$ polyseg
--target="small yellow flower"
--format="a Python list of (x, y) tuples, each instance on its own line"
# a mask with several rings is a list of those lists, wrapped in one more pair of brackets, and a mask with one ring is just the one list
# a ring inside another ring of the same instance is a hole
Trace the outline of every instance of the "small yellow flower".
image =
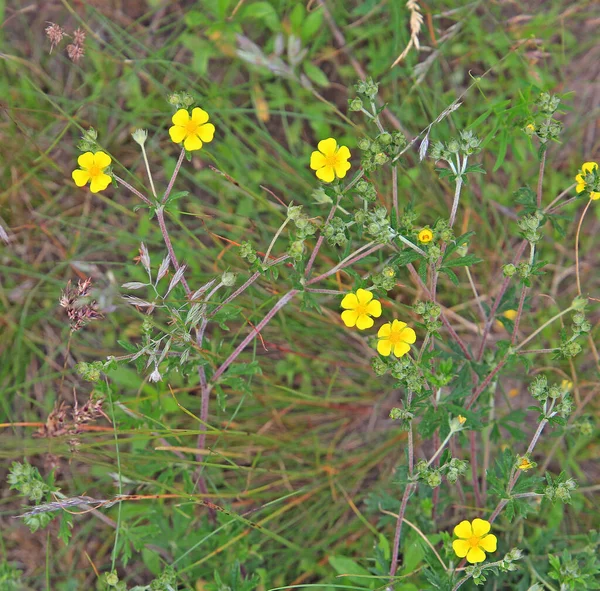
[(419, 232), (418, 237), (418, 239), (420, 243), (426, 244), (432, 241), (433, 237), (433, 232), (428, 228), (424, 228)]
[(310, 168), (316, 171), (316, 176), (321, 180), (328, 183), (333, 181), (337, 178), (344, 178), (351, 166), (348, 161), (351, 156), (349, 149), (345, 146), (338, 146), (337, 141), (333, 138), (329, 138), (318, 142), (318, 151), (313, 151), (310, 160)]
[(564, 392), (568, 392), (573, 388), (573, 384), (572, 381), (566, 379), (561, 381), (561, 388)]
[(518, 396), (519, 392), (520, 391), (516, 388), (511, 388), (508, 393), (508, 396), (511, 398)]
[(201, 149), (204, 143), (212, 142), (215, 131), (215, 125), (208, 123), (209, 115), (202, 109), (197, 107), (192, 110), (191, 117), (187, 109), (180, 109), (173, 115), (172, 120), (173, 125), (169, 130), (171, 140), (175, 143), (182, 143), (186, 151), (193, 151)]
[(534, 467), (535, 465), (534, 463), (530, 461), (527, 457), (522, 457), (519, 462), (517, 466), (518, 469), (523, 471), (527, 471)]
[(526, 126), (526, 129), (532, 132), (536, 131), (535, 130), (535, 125), (531, 123)]
[(90, 152), (86, 152), (80, 155), (77, 161), (80, 168), (73, 171), (71, 176), (78, 187), (83, 187), (90, 181), (90, 192), (95, 193), (106, 189), (112, 180), (111, 176), (104, 172), (110, 165), (112, 161), (109, 155), (102, 151), (94, 153)]
[(580, 174), (576, 175), (575, 179), (577, 184), (576, 187), (576, 192), (581, 193), (587, 190), (591, 191), (590, 192), (590, 199), (595, 200), (600, 199), (600, 192), (590, 190), (586, 184), (584, 176), (598, 169), (598, 164), (595, 162), (587, 162), (582, 165)]
[(374, 322), (371, 316), (376, 318), (381, 316), (382, 310), (381, 303), (377, 300), (373, 299), (373, 293), (364, 289), (360, 288), (354, 293), (350, 293), (345, 296), (341, 303), (341, 307), (345, 310), (341, 315), (342, 320), (347, 327), (352, 327), (356, 326), (359, 330), (364, 330), (373, 326)]
[(467, 418), (461, 415), (458, 415), (457, 418), (458, 422), (462, 425), (466, 422)]
[(497, 547), (497, 539), (495, 535), (488, 533), (491, 527), (490, 522), (477, 518), (470, 523), (465, 520), (458, 524), (454, 529), (454, 533), (459, 539), (453, 541), (452, 547), (459, 558), (466, 558), (470, 564), (474, 564), (482, 562), (486, 559), (486, 552), (490, 553), (496, 551)]
[(517, 310), (512, 309), (504, 312), (503, 315), (506, 318), (512, 321), (514, 321), (517, 316), (518, 313)]
[(416, 342), (416, 332), (405, 323), (395, 319), (393, 322), (389, 322), (380, 327), (377, 335), (379, 339), (377, 346), (377, 352), (384, 356), (389, 356), (392, 352), (396, 357), (400, 358), (410, 351), (410, 345)]

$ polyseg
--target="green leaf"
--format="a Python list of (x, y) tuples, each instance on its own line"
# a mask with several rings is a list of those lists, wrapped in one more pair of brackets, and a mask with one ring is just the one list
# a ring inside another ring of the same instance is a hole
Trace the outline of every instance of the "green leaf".
[(342, 556), (329, 556), (329, 562), (333, 569), (340, 575), (362, 575), (358, 577), (346, 576), (341, 580), (349, 581), (366, 589), (369, 589), (369, 579), (365, 579), (364, 577), (370, 577), (371, 575), (368, 570), (359, 565), (352, 559)]
[(397, 256), (393, 259), (392, 263), (393, 265), (402, 266), (408, 265), (414, 261), (418, 260), (421, 256), (419, 253), (410, 248), (403, 251)]
[(304, 65), (304, 71), (308, 78), (313, 82), (319, 86), (325, 87), (329, 86), (329, 81), (327, 77), (322, 70), (310, 62), (307, 61)]
[(456, 258), (449, 261), (445, 261), (441, 269), (452, 267), (471, 266), (478, 263), (482, 262), (482, 259), (474, 255), (468, 255)]
[(244, 17), (260, 20), (266, 24), (273, 32), (280, 28), (279, 18), (275, 9), (268, 1), (261, 1), (260, 2), (256, 2), (247, 6), (244, 12)]
[(446, 274), (455, 286), (459, 286), (459, 280), (455, 273), (449, 268), (445, 267), (440, 268), (440, 272)]
[(304, 42), (311, 41), (316, 34), (321, 29), (323, 21), (323, 9), (317, 8), (310, 13), (302, 25), (301, 33), (301, 37)]

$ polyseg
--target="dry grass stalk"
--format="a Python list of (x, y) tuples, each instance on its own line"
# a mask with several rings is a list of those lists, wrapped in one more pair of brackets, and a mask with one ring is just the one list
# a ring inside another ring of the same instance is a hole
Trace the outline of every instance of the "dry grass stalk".
[(408, 0), (406, 4), (407, 9), (410, 11), (410, 32), (411, 36), (408, 44), (402, 52), (394, 62), (391, 67), (393, 67), (402, 61), (413, 47), (417, 50), (420, 50), (419, 35), (423, 22), (423, 14), (422, 16), (418, 0)]

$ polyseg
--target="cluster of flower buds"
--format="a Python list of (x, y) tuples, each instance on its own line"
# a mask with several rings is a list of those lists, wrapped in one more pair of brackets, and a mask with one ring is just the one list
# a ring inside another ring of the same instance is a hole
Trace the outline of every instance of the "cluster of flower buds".
[(364, 80), (359, 80), (354, 86), (357, 94), (362, 95), (370, 101), (374, 100), (378, 93), (378, 88), (379, 84), (373, 81), (372, 77), (368, 77)]
[(195, 100), (191, 94), (187, 92), (183, 91), (184, 92), (176, 92), (169, 95), (166, 101), (171, 105), (177, 110), (182, 109), (189, 109), (195, 102)]
[(97, 141), (98, 135), (97, 131), (91, 127), (84, 131), (78, 144), (77, 147), (81, 152), (96, 152), (99, 148)]
[(365, 233), (373, 238), (376, 242), (383, 243), (388, 243), (392, 240), (394, 233), (390, 226), (387, 209), (380, 207), (376, 207), (375, 209), (367, 211), (359, 210), (355, 213), (355, 220), (358, 224), (363, 226)]
[(359, 197), (365, 201), (371, 203), (376, 201), (377, 197), (377, 192), (373, 184), (363, 179), (355, 185), (354, 190)]
[(553, 414), (558, 413), (563, 417), (569, 416), (573, 410), (573, 403), (569, 394), (571, 388), (570, 383), (564, 381), (560, 384), (555, 384), (549, 385), (546, 376), (542, 375), (537, 375), (528, 388), (531, 396), (544, 405), (544, 411), (546, 412), (549, 403), (553, 410)]
[(551, 482), (545, 487), (544, 492), (545, 497), (552, 501), (557, 499), (562, 502), (568, 504), (571, 500), (571, 492), (577, 488), (577, 482), (572, 478), (567, 479), (559, 477), (557, 481)]
[(255, 263), (258, 259), (258, 256), (256, 250), (253, 246), (249, 241), (243, 241), (240, 245), (239, 249), (239, 253), (242, 258), (247, 260), (251, 264)]
[(50, 488), (42, 478), (37, 468), (27, 463), (13, 462), (7, 480), (11, 489), (15, 489), (21, 494), (36, 503), (40, 503), (45, 494), (50, 491)]
[(297, 238), (299, 240), (303, 240), (310, 236), (315, 234), (317, 230), (316, 224), (309, 219), (307, 215), (302, 212), (302, 206), (296, 206), (289, 204), (287, 212), (288, 218), (293, 221), (298, 231)]
[(348, 239), (346, 232), (346, 223), (340, 218), (335, 217), (323, 228), (323, 234), (328, 243), (333, 246), (346, 246)]
[(409, 430), (411, 421), (414, 419), (414, 414), (407, 409), (403, 409), (396, 407), (391, 409), (389, 415), (390, 419), (394, 420), (399, 422), (399, 426), (401, 430)]
[(461, 131), (458, 138), (452, 138), (446, 143), (439, 141), (435, 142), (432, 146), (429, 153), (432, 158), (436, 161), (443, 160), (454, 163), (454, 158), (457, 154), (461, 153), (467, 156), (480, 152), (482, 140), (478, 138), (470, 131)]
[(415, 313), (422, 317), (427, 330), (431, 333), (437, 332), (441, 328), (442, 324), (439, 318), (441, 314), (441, 309), (440, 305), (433, 302), (426, 301), (428, 302), (417, 301), (413, 306)]
[(517, 223), (521, 231), (521, 236), (527, 240), (531, 244), (536, 244), (542, 237), (538, 231), (544, 219), (544, 215), (541, 212), (537, 211), (529, 215), (525, 215), (519, 219)]
[(371, 279), (373, 283), (373, 287), (376, 289), (388, 292), (396, 286), (396, 272), (394, 268), (390, 266), (385, 266), (381, 272), (372, 275)]
[(361, 162), (363, 169), (367, 172), (371, 172), (387, 163), (390, 159), (395, 157), (407, 144), (406, 137), (400, 132), (389, 133), (387, 132), (382, 132), (373, 140), (366, 138), (361, 138), (358, 142), (359, 149), (363, 152)]

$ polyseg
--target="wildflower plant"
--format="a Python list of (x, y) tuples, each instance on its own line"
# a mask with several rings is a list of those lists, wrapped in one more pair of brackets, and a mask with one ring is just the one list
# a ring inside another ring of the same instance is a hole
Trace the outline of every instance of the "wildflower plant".
[[(139, 199), (160, 231), (161, 246), (140, 242), (135, 275), (122, 283), (122, 302), (139, 314), (139, 338), (120, 355), (75, 366), (79, 377), (94, 388), (87, 404), (70, 412), (58, 405), (51, 418), (64, 420), (62, 430), (43, 428), (39, 436), (80, 435), (89, 423), (105, 417), (112, 423), (118, 450), (117, 422), (136, 415), (117, 401), (110, 374), (131, 363), (150, 385), (167, 388), (176, 406), (198, 424), (194, 446), (163, 445), (179, 453), (193, 453), (194, 467), (185, 469), (182, 488), (172, 486), (164, 497), (205, 507), (215, 522), (230, 510), (211, 502), (207, 441), (217, 414), (231, 413), (226, 394), (233, 391), (252, 397), (252, 378), (262, 372), (260, 363), (246, 354), (270, 323), (301, 299), (302, 311), (330, 321), (332, 329), (359, 343), (373, 388), (389, 406), (375, 409), (399, 435), (393, 454), (389, 497), (369, 504), (373, 510), (392, 519), (377, 525), (376, 577), (391, 588), (402, 578), (413, 577), (416, 587), (455, 590), (470, 584), (481, 585), (493, 577), (508, 588), (526, 588), (530, 581), (516, 525), (533, 513), (543, 520), (541, 508), (571, 503), (578, 493), (578, 481), (568, 473), (550, 474), (547, 459), (538, 454), (540, 438), (552, 429), (561, 435), (575, 430), (577, 387), (557, 380), (546, 369), (531, 370), (539, 356), (568, 369), (589, 341), (592, 324), (577, 270), (578, 296), (534, 328), (525, 320), (546, 265), (540, 254), (562, 203), (544, 201), (543, 176), (550, 144), (560, 139), (560, 98), (541, 92), (518, 131), (536, 145), (539, 168), (536, 190), (526, 188), (515, 197), (520, 207), (511, 228), (518, 245), (514, 252), (503, 251), (493, 297), (486, 300), (480, 295), (476, 275), (486, 254), (463, 219), (465, 191), (483, 177), (485, 142), (476, 129), (460, 129), (447, 138), (448, 120), (461, 104), (457, 101), (446, 107), (429, 126), (409, 141), (404, 133), (385, 124), (378, 84), (369, 77), (357, 83), (347, 106), (365, 129), (348, 148), (331, 136), (306, 146), (304, 168), (314, 174), (311, 192), (278, 203), (279, 225), (267, 244), (255, 244), (250, 236), (236, 245), (236, 256), (247, 267), (244, 274), (222, 269), (200, 282), (171, 238), (174, 202), (190, 195), (176, 188), (185, 159), (208, 162), (207, 152), (221, 141), (218, 111), (183, 91), (168, 96), (162, 128), (165, 138), (150, 141), (146, 129), (133, 131), (132, 140), (140, 148), (150, 191), (142, 191), (143, 182), (126, 181), (92, 128), (84, 133), (72, 178), (78, 188), (96, 193), (115, 187), (111, 197), (117, 201), (124, 189)], [(120, 471), (117, 480), (118, 493), (109, 499), (87, 497), (82, 491), (63, 492), (30, 464), (14, 463), (9, 476), (10, 486), (33, 505), (23, 516), (33, 530), (45, 526), (68, 507), (84, 506), (97, 510), (147, 499), (126, 492)], [(498, 405), (504, 376), (521, 364), (529, 371), (526, 412), (531, 422), (515, 445), (494, 455), (492, 444), (502, 439), (501, 430), (516, 429)], [(441, 217), (414, 207), (400, 191), (399, 168), (419, 161), (449, 193)], [(68, 286), (60, 299), (75, 339), (90, 322), (103, 317), (89, 280)], [(268, 57), (243, 41), (242, 58), (259, 66), (266, 61), (289, 79), (302, 78), (297, 69), (303, 58), (303, 48), (291, 40), (287, 63), (278, 48)], [(111, 565), (99, 578), (100, 589), (128, 589), (115, 565), (116, 557), (152, 547), (136, 540), (119, 520)], [(155, 183), (147, 152), (154, 141), (169, 140), (168, 146), (179, 151), (173, 172), (164, 189)], [(550, 578), (580, 584), (595, 567), (591, 559), (581, 568), (569, 552), (549, 561)], [(271, 296), (248, 328), (238, 328), (240, 298), (263, 281)], [(600, 195), (598, 164), (586, 161), (575, 176), (575, 194), (595, 201)], [(220, 587), (255, 589), (259, 577), (245, 577), (236, 560), (229, 572), (214, 575)], [(412, 547), (411, 535), (418, 535), (426, 552), (415, 572), (398, 574)], [(170, 384), (177, 380), (198, 393), (197, 409), (183, 408)], [(450, 304), (454, 292), (466, 284), (475, 303), (469, 317)], [(147, 588), (175, 588), (177, 576), (166, 566)], [(563, 326), (548, 347), (532, 349), (559, 319)], [(245, 516), (235, 515), (238, 525), (264, 530)], [(47, 34), (54, 48), (64, 32), (54, 27)], [(235, 180), (213, 165), (212, 171), (237, 188)], [(362, 573), (355, 565), (338, 561), (339, 569)], [(67, 516), (62, 534), (67, 540), (72, 521)], [(163, 429), (162, 417), (155, 417), (151, 430)], [(414, 297), (404, 287), (410, 281), (418, 292)], [(278, 533), (269, 532), (275, 542), (287, 541)], [(375, 529), (351, 502), (349, 506)], [(391, 190), (382, 193), (382, 177)], [(338, 468), (326, 465), (331, 476)]]

